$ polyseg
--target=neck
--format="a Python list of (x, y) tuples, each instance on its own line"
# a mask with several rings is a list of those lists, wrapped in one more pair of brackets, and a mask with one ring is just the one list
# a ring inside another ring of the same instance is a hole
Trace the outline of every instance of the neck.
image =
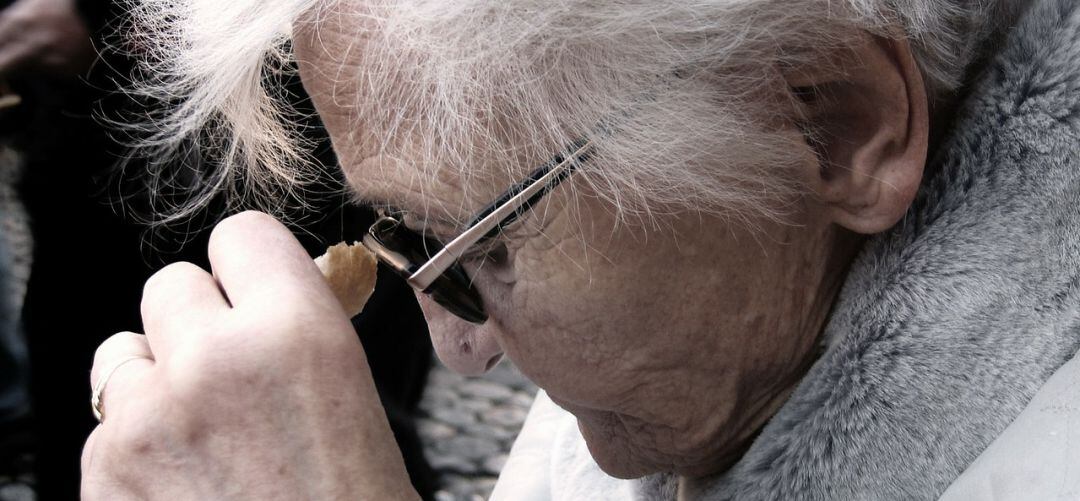
[[(825, 265), (815, 278), (817, 282), (816, 293), (788, 318), (798, 318), (800, 322), (791, 328), (803, 341), (796, 353), (764, 371), (746, 370), (740, 384), (743, 388), (755, 388), (753, 392), (747, 391), (739, 393), (760, 395), (756, 398), (748, 397), (732, 403), (743, 408), (730, 410), (732, 415), (740, 414), (744, 416), (741, 425), (732, 425), (743, 431), (735, 442), (736, 446), (726, 450), (707, 465), (678, 471), (678, 475), (692, 478), (715, 474), (729, 469), (743, 457), (762, 429), (787, 401), (824, 350), (823, 338), (826, 325), (850, 266), (866, 240), (866, 236), (832, 225), (823, 230), (822, 242)], [(769, 381), (766, 391), (761, 391), (764, 381)], [(748, 364), (759, 364), (758, 360), (749, 360)]]

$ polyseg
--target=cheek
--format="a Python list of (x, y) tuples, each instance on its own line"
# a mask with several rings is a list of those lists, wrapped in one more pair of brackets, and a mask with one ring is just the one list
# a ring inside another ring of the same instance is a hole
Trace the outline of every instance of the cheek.
[(534, 259), (528, 250), (519, 251), (514, 263), (516, 280), (500, 297), (496, 306), (498, 321), (504, 325), (502, 342), (508, 353), (522, 371), (542, 387), (552, 390), (561, 386), (568, 380), (579, 376), (584, 367), (581, 362), (602, 345), (597, 338), (603, 326), (593, 322), (593, 309), (604, 307), (589, 299), (589, 291), (581, 288), (570, 270), (554, 266), (550, 263)]
[(660, 325), (652, 325), (650, 302), (637, 294), (636, 275), (624, 273), (625, 268), (581, 252), (579, 243), (568, 242), (555, 248), (519, 250), (514, 261), (516, 282), (499, 293), (490, 308), (501, 325), (500, 342), (510, 357), (526, 375), (553, 395), (593, 408), (613, 407), (632, 384), (631, 377), (636, 378), (644, 355), (642, 338), (650, 336)]

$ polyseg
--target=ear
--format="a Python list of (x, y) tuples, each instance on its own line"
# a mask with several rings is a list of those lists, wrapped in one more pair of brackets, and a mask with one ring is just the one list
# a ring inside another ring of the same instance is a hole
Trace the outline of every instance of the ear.
[(893, 226), (907, 211), (919, 187), (926, 159), (929, 129), (928, 104), (923, 80), (906, 39), (888, 39), (866, 35), (865, 42), (839, 57), (833, 64), (785, 75), (804, 120), (799, 124), (820, 161), (815, 172), (806, 172), (810, 188), (818, 194), (834, 223), (853, 231), (866, 234), (881, 232)]

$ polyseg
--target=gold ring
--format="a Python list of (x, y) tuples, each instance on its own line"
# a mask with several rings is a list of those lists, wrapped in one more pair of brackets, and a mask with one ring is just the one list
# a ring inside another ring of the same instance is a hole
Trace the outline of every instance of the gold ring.
[(100, 424), (104, 419), (102, 395), (109, 378), (113, 375), (120, 366), (130, 361), (140, 359), (151, 360), (144, 356), (130, 356), (118, 362), (108, 371), (104, 375), (93, 388), (91, 402), (93, 415)]

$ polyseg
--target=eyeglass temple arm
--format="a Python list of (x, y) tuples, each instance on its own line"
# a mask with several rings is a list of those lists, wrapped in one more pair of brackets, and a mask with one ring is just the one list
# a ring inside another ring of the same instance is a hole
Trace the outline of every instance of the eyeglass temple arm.
[(593, 149), (593, 142), (587, 138), (574, 143), (568, 156), (557, 156), (550, 162), (536, 171), (524, 182), (510, 189), (482, 211), (465, 231), (450, 242), (417, 270), (407, 281), (419, 290), (426, 290), (435, 280), (470, 248), (481, 240), (495, 235), (504, 227), (515, 220), (570, 174), (578, 164), (586, 159)]
[[(497, 225), (481, 237), (481, 240), (497, 235), (501, 229), (511, 224), (524, 214), (548, 192), (568, 177), (577, 165), (587, 160), (588, 151), (582, 151), (582, 147), (587, 145), (588, 140), (580, 139), (569, 146), (565, 152), (555, 156), (542, 166), (533, 171), (530, 175), (517, 184), (511, 187), (498, 198), (478, 213), (465, 227), (470, 228), (479, 224), (497, 209), (507, 204), (518, 195), (530, 187), (540, 182), (542, 188), (527, 199), (505, 218), (499, 221)], [(554, 170), (560, 170), (546, 182), (541, 183), (543, 177)], [(570, 161), (565, 169), (557, 169), (568, 160), (566, 154), (570, 155)]]

